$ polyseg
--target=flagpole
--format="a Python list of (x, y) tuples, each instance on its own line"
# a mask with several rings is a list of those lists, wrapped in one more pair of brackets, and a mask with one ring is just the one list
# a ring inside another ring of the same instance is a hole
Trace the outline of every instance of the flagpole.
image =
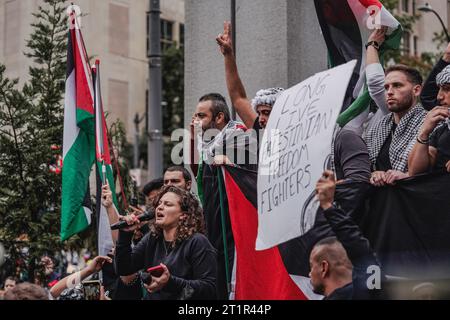
[(226, 226), (225, 213), (226, 215), (224, 204), (224, 200), (223, 196), (225, 191), (223, 190), (224, 184), (222, 173), (223, 175), (223, 168), (219, 168), (217, 171), (218, 184), (219, 188), (220, 211), (221, 213), (221, 225), (222, 237), (224, 248), (225, 269), (226, 283), (227, 295), (230, 296), (231, 290), (231, 285), (230, 268), (229, 263), (228, 250), (226, 230)]
[(104, 145), (103, 136), (104, 132), (100, 129), (103, 127), (103, 110), (101, 102), (100, 76), (100, 60), (96, 60), (95, 64), (92, 68), (92, 73), (94, 77), (94, 102), (96, 118), (96, 127), (97, 147), (97, 157), (100, 156), (101, 162), (101, 173), (102, 185), (105, 185), (107, 183), (106, 170), (104, 150)]
[[(96, 240), (97, 248), (97, 252), (100, 256), (100, 246), (98, 234), (99, 234), (99, 230), (101, 215), (101, 197), (99, 185), (99, 179), (102, 180), (98, 172), (98, 168), (95, 163), (96, 181), (96, 221), (97, 241)], [(98, 132), (97, 133), (98, 127), (97, 128), (98, 116), (99, 114), (97, 109), (98, 107), (97, 84), (97, 66), (96, 64), (93, 66), (91, 66), (91, 71), (93, 83), (94, 110), (95, 130), (95, 136), (97, 140)], [(100, 286), (103, 282), (103, 274), (101, 271), (98, 276), (99, 276)], [(97, 161), (97, 142), (96, 140), (95, 146), (96, 156)]]
[(106, 166), (104, 160), (102, 160), (102, 174), (103, 182), (102, 180), (103, 185), (108, 184), (110, 183), (107, 183), (106, 172)]
[[(231, 26), (232, 26), (231, 30), (232, 34), (231, 33), (232, 40), (233, 52), (236, 60), (237, 59), (236, 44), (236, 0), (231, 0), (230, 7), (231, 5)], [(236, 120), (236, 110), (234, 106), (232, 106), (232, 118), (235, 122)]]
[(107, 137), (108, 139), (109, 144), (112, 150), (113, 150), (111, 154), (112, 154), (112, 162), (114, 163), (119, 181), (123, 203), (124, 210), (127, 210), (129, 207), (124, 191), (124, 186), (120, 171), (119, 165), (118, 162), (118, 158), (115, 157), (114, 146), (110, 137)]

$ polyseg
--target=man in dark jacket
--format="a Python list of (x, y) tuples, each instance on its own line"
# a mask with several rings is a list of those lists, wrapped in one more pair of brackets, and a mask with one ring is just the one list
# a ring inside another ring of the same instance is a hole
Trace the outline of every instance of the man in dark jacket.
[(324, 295), (327, 300), (381, 299), (382, 285), (385, 280), (378, 262), (367, 239), (363, 237), (359, 228), (352, 220), (350, 216), (333, 205), (336, 185), (333, 171), (326, 171), (318, 182), (316, 188), (316, 192), (324, 215), (336, 236), (319, 241), (314, 247), (310, 256), (311, 273), (310, 271), (311, 283), (315, 292)]

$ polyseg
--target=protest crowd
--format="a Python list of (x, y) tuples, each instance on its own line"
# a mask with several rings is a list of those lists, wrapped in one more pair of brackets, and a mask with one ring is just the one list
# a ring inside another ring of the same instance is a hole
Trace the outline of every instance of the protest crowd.
[[(284, 108), (276, 102), (286, 91), (280, 87), (261, 89), (250, 99), (240, 77), (233, 49), (231, 24), (225, 21), (223, 33), (216, 38), (218, 53), (223, 56), (230, 105), (223, 94), (206, 92), (199, 100), (190, 127), (190, 164), (169, 167), (162, 177), (146, 183), (141, 191), (145, 198), (145, 205), (132, 207), (126, 216), (116, 206), (112, 189), (106, 178), (101, 189), (101, 204), (105, 209), (108, 226), (124, 222), (122, 227), (107, 232), (112, 244), (77, 270), (55, 272), (52, 259), (46, 256), (41, 260), (46, 281), (42, 283), (21, 282), (19, 274), (5, 275), (1, 295), (4, 300), (176, 300), (287, 299), (363, 300), (380, 299), (442, 299), (450, 288), (441, 287), (450, 277), (450, 204), (447, 189), (450, 185), (450, 44), (425, 81), (418, 70), (406, 65), (392, 65), (383, 70), (381, 51), (390, 34), (387, 27), (374, 28), (367, 40), (362, 67), (371, 101), (370, 108), (334, 130), (330, 156), (318, 181), (307, 181), (307, 168), (280, 187), (267, 195), (266, 205), (274, 206), (293, 190), (292, 179), (298, 188), (313, 184), (314, 192), (310, 198), (311, 203), (315, 201), (314, 214), (303, 234), (265, 251), (255, 251), (257, 221), (251, 230), (246, 228), (257, 218), (259, 200), (257, 194), (258, 169), (265, 146), (263, 136), (275, 105)], [(271, 264), (282, 267), (268, 277), (264, 276)], [(410, 284), (406, 292), (398, 293), (395, 289), (399, 283)], [(232, 105), (242, 122), (233, 120), (230, 111)], [(139, 219), (144, 214), (151, 214), (151, 220)], [(299, 203), (298, 214), (303, 212)]]

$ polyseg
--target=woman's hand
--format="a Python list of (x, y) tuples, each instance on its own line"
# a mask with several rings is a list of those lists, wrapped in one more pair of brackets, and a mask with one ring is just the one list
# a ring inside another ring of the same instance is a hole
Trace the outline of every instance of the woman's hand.
[(140, 220), (139, 220), (137, 215), (133, 214), (129, 214), (131, 215), (124, 216), (120, 216), (119, 219), (121, 221), (125, 221), (128, 225), (128, 227), (122, 229), (123, 231), (128, 232), (133, 232), (138, 229), (140, 228), (141, 224)]
[(166, 286), (170, 278), (170, 273), (166, 265), (165, 265), (161, 263), (160, 265), (164, 270), (164, 271), (160, 277), (151, 276), (152, 280), (150, 284), (149, 285), (145, 284), (144, 285), (144, 286), (150, 294), (151, 293), (157, 292)]

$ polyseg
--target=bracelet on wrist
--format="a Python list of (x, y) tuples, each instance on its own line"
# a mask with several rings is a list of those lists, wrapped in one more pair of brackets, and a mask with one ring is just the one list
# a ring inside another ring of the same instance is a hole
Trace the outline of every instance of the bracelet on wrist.
[(429, 138), (425, 140), (423, 140), (419, 137), (421, 136), (417, 136), (417, 142), (424, 145), (428, 145), (429, 143)]
[(378, 52), (380, 48), (380, 47), (379, 43), (376, 41), (370, 41), (365, 45), (366, 51), (370, 45), (371, 46), (374, 47)]

